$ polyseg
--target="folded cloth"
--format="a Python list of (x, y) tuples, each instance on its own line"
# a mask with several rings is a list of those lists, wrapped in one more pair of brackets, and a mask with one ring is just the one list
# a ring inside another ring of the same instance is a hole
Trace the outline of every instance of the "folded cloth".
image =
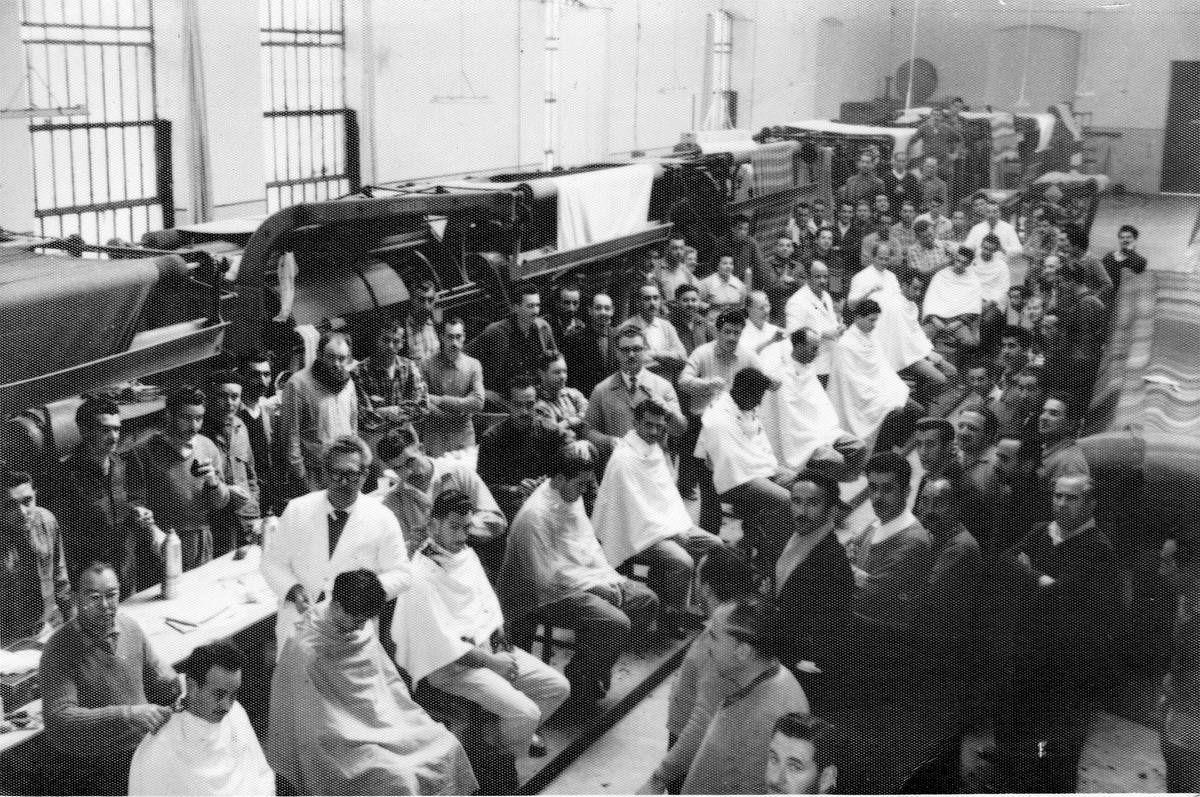
[(554, 178), (558, 194), (558, 232), (557, 245), (560, 250), (580, 247), (588, 244), (611, 240), (640, 231), (648, 226), (650, 194), (655, 172), (652, 164), (632, 164), (625, 166), (595, 170)]

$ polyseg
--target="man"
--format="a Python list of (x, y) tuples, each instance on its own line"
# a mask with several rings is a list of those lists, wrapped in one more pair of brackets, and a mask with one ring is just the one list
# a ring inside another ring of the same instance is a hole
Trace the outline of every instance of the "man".
[(1006, 257), (1010, 258), (1022, 253), (1022, 245), (1015, 229), (1011, 223), (1001, 219), (1000, 212), (1000, 204), (995, 200), (987, 199), (983, 219), (971, 228), (964, 245), (974, 251), (978, 251), (985, 236), (989, 234), (995, 235), (999, 241), (1001, 250)]
[(962, 245), (954, 255), (949, 268), (943, 269), (934, 274), (929, 282), (922, 307), (922, 326), (927, 336), (953, 352), (960, 352), (964, 349), (971, 350), (979, 346), (980, 316), (983, 310), (983, 289), (978, 276), (969, 268), (974, 258), (974, 251)]
[[(847, 696), (843, 691), (846, 669), (853, 656), (850, 647), (853, 618), (851, 607), (856, 587), (851, 567), (837, 536), (838, 514), (844, 510), (837, 483), (824, 474), (809, 470), (799, 474), (790, 491), (790, 535), (772, 574), (775, 595), (780, 608), (779, 638), (783, 663), (798, 674), (814, 706), (821, 711), (841, 711)], [(812, 666), (800, 666), (806, 661)]]
[(58, 494), (54, 514), (60, 522), (68, 574), (74, 580), (86, 564), (95, 561), (111, 562), (122, 585), (122, 597), (154, 583), (161, 576), (150, 530), (154, 527), (153, 514), (145, 506), (144, 483), (137, 458), (117, 452), (122, 424), (118, 406), (109, 399), (89, 397), (77, 408), (75, 417), (82, 441), (63, 461), (56, 482)]
[(440, 311), (436, 308), (437, 292), (434, 284), (427, 280), (419, 285), (406, 319), (405, 324), (408, 357), (419, 365), (439, 352), (440, 342), (438, 328), (442, 320)]
[(363, 426), (371, 426), (372, 436), (381, 435), (389, 428), (410, 425), (419, 420), (428, 412), (427, 388), (418, 364), (404, 355), (404, 325), (398, 320), (386, 322), (378, 333), (375, 342), (375, 351), (355, 369), (355, 381), (358, 389)]
[(391, 472), (374, 494), (396, 516), (404, 535), (407, 552), (411, 555), (426, 539), (432, 504), (438, 493), (453, 489), (468, 495), (476, 509), (472, 531), (472, 542), (485, 545), (490, 541), (502, 539), (508, 522), (484, 481), (469, 465), (454, 457), (430, 457), (411, 430), (399, 429), (391, 432), (379, 442), (378, 451), (379, 459)]
[(560, 286), (557, 291), (557, 300), (548, 322), (553, 332), (554, 339), (561, 347), (567, 336), (584, 326), (584, 322), (579, 316), (582, 298), (582, 291), (578, 284), (571, 282)]
[(990, 458), (997, 425), (994, 413), (987, 406), (980, 405), (960, 410), (955, 424), (955, 443), (959, 452), (963, 477), (966, 483), (970, 485), (981, 495), (994, 488), (994, 468)]
[(833, 343), (845, 329), (829, 289), (830, 276), (828, 267), (823, 261), (815, 260), (809, 265), (807, 280), (788, 301), (785, 315), (786, 319), (785, 330), (792, 333), (803, 327), (811, 329), (820, 340), (814, 368), (823, 387), (827, 384), (830, 366), (830, 352)]
[(537, 401), (535, 405), (535, 413), (551, 423), (562, 432), (571, 434), (577, 439), (584, 439), (584, 419), (587, 407), (587, 398), (578, 390), (567, 385), (569, 377), (566, 361), (561, 353), (553, 352), (542, 356), (537, 363)]
[(913, 230), (916, 242), (907, 249), (905, 256), (909, 268), (929, 277), (940, 271), (950, 264), (953, 257), (953, 248), (951, 244), (936, 237), (932, 222), (926, 219), (917, 219), (914, 223)]
[(1139, 233), (1138, 229), (1132, 225), (1126, 224), (1120, 227), (1118, 231), (1118, 247), (1104, 256), (1101, 261), (1115, 290), (1119, 285), (1123, 271), (1127, 270), (1135, 274), (1143, 273), (1147, 266), (1147, 259), (1136, 250)]
[(510, 316), (490, 324), (466, 348), (466, 353), (481, 363), (483, 370), (483, 381), (488, 402), (503, 407), (508, 391), (508, 380), (518, 373), (533, 373), (538, 356), (558, 349), (550, 324), (540, 317), (541, 301), (537, 289), (527, 282), (515, 295)]
[(846, 544), (857, 586), (853, 604), (858, 661), (852, 688), (858, 697), (858, 723), (868, 745), (864, 753), (864, 793), (894, 793), (906, 775), (922, 760), (920, 727), (923, 720), (923, 707), (911, 698), (921, 686), (920, 672), (912, 666), (918, 652), (918, 630), (932, 555), (930, 537), (907, 507), (912, 475), (908, 460), (890, 450), (873, 455), (866, 466), (870, 502), (877, 519)]
[(651, 399), (645, 399), (634, 406), (635, 428), (617, 443), (605, 469), (595, 501), (592, 522), (608, 562), (617, 569), (639, 564), (649, 567), (648, 585), (657, 594), (660, 606), (670, 622), (676, 623), (688, 611), (688, 594), (697, 561), (711, 548), (721, 544), (719, 537), (695, 527), (675, 483), (675, 477), (663, 447), (668, 427), (668, 411)]
[(644, 633), (657, 614), (658, 600), (646, 586), (623, 577), (609, 564), (584, 509), (583, 496), (594, 491), (596, 483), (594, 451), (585, 454), (572, 448), (562, 451), (549, 479), (537, 487), (525, 502), (511, 525), (499, 587), (506, 615), (523, 638), (534, 622), (543, 621), (575, 631), (575, 652), (564, 671), (571, 685), (571, 698), (580, 711), (591, 712), (608, 689), (615, 662), (631, 641)]
[(615, 340), (621, 370), (599, 382), (590, 395), (585, 422), (588, 437), (606, 457), (616, 442), (633, 428), (632, 405), (646, 396), (667, 407), (671, 417), (671, 433), (681, 433), (686, 427), (676, 392), (669, 381), (645, 368), (646, 341), (644, 332), (635, 327), (622, 327)]
[(331, 600), (313, 607), (302, 619), (292, 637), (286, 641), (272, 679), (267, 757), (274, 770), (299, 794), (471, 794), (479, 786), (461, 744), (447, 728), (431, 719), (411, 698), (402, 678), (380, 644), (375, 625), (388, 597), (377, 575), (368, 570), (358, 569), (339, 573), (332, 583)]
[(891, 228), (891, 238), (902, 255), (910, 249), (912, 245), (916, 243), (914, 228), (917, 212), (917, 207), (913, 202), (906, 200), (899, 205), (898, 220)]
[(123, 794), (127, 793), (130, 759), (144, 736), (160, 729), (172, 716), (171, 706), (180, 694), (176, 676), (160, 662), (138, 624), (118, 612), (121, 589), (115, 570), (107, 563), (93, 562), (83, 565), (74, 585), (75, 616), (52, 634), (42, 654), (39, 678), (46, 734), (53, 754), (48, 759), (52, 789), (55, 794)]
[[(758, 415), (758, 409), (767, 390), (774, 387), (772, 380), (756, 367), (748, 366), (735, 372), (727, 393), (722, 393), (702, 415), (702, 426), (695, 450), (696, 456), (708, 461), (712, 470), (715, 491), (721, 502), (733, 504), (735, 512), (743, 519), (743, 542), (766, 564), (774, 563), (784, 542), (781, 534), (767, 535), (771, 527), (769, 519), (782, 516), (787, 510), (789, 500), (788, 487), (796, 472), (779, 465)], [(768, 519), (766, 523), (760, 522), (760, 516)]]
[(243, 654), (229, 642), (222, 641), (199, 646), (177, 668), (185, 677), (187, 688), (181, 711), (175, 712), (163, 727), (143, 739), (134, 754), (130, 768), (129, 795), (275, 795), (275, 775), (268, 764), (245, 710), (236, 699), (242, 684)]
[(517, 759), (528, 755), (537, 730), (569, 696), (569, 684), (564, 676), (525, 651), (513, 646), (504, 633), (504, 620), (497, 597), (476, 554), (467, 545), (476, 509), (468, 494), (452, 488), (437, 494), (431, 508), (427, 539), (412, 557), (412, 587), (399, 597), (390, 632), (396, 646), (396, 660), (415, 684), (424, 680), (436, 688), (471, 701), (498, 718), (502, 748)]
[(797, 254), (802, 261), (807, 259), (819, 227), (813, 217), (811, 203), (801, 201), (796, 203), (786, 228), (788, 235), (796, 245)]
[(902, 204), (908, 202), (912, 204), (914, 209), (922, 203), (922, 183), (916, 174), (909, 170), (909, 164), (908, 153), (903, 149), (897, 148), (892, 151), (891, 162), (891, 168), (883, 174), (882, 182), (889, 199), (890, 210), (894, 215), (899, 215)]
[(773, 310), (769, 319), (776, 325), (784, 324), (784, 309), (788, 300), (797, 289), (799, 282), (795, 273), (800, 263), (795, 256), (795, 245), (789, 237), (780, 237), (771, 256), (753, 275), (751, 287), (756, 291), (764, 291)]
[(772, 604), (758, 597), (745, 597), (730, 606), (717, 607), (710, 627), (712, 667), (723, 677), (735, 683), (737, 688), (716, 712), (699, 747), (682, 789), (682, 794), (761, 794), (766, 791), (765, 774), (769, 743), (777, 717), (790, 712), (808, 713), (808, 701), (796, 678), (779, 661), (776, 639), (777, 613)]
[(964, 210), (958, 209), (952, 212), (950, 217), (951, 227), (951, 232), (946, 240), (952, 243), (964, 243), (969, 235), (973, 226), (970, 219)]
[(1090, 476), (1090, 468), (1077, 439), (1079, 418), (1070, 397), (1060, 394), (1052, 394), (1045, 398), (1037, 423), (1038, 434), (1041, 442), (1041, 457), (1037, 472), (1040, 493), (1043, 497), (1042, 504), (1044, 509), (1049, 509), (1053, 489), (1058, 479), (1067, 476)]
[(762, 367), (780, 386), (765, 397), (761, 415), (764, 427), (778, 461), (796, 472), (808, 468), (818, 469), (840, 481), (850, 481), (856, 478), (867, 453), (864, 444), (841, 429), (837, 412), (821, 384), (814, 364), (820, 347), (820, 339), (813, 330), (802, 327), (791, 333), (790, 340), (767, 347), (761, 359)]
[(0, 469), (0, 602), (0, 646), (36, 638), (44, 639), (71, 614), (71, 592), (58, 523), (50, 511), (38, 505), (30, 473)]
[(148, 438), (134, 453), (139, 459), (148, 505), (160, 529), (176, 529), (182, 544), (184, 570), (190, 570), (211, 560), (214, 554), (212, 528), (215, 514), (222, 510), (237, 512), (249, 499), (249, 495), (239, 487), (228, 482), (222, 454), (213, 441), (200, 432), (206, 413), (206, 398), (203, 392), (190, 385), (182, 385), (170, 390), (166, 400), (166, 422), (163, 428)]
[[(1054, 484), (1053, 521), (1038, 524), (1011, 550), (1012, 593), (1017, 618), (1010, 721), (1001, 725), (998, 742), (1019, 766), (1006, 786), (1015, 791), (1076, 792), (1079, 757), (1094, 710), (1111, 683), (1114, 631), (1120, 627), (1120, 575), (1110, 536), (1098, 526), (1095, 517), (1096, 497), (1093, 483), (1086, 474), (1060, 477)], [(1037, 772), (1022, 771), (1021, 762), (1036, 762)]]
[(784, 330), (770, 320), (773, 314), (771, 301), (765, 292), (755, 289), (749, 294), (745, 316), (746, 320), (738, 346), (739, 350), (747, 357), (757, 357), (767, 345), (784, 339)]
[(839, 793), (839, 778), (842, 747), (839, 729), (821, 718), (806, 714), (790, 713), (778, 718), (771, 738), (765, 775), (768, 794), (819, 795)]
[[(844, 201), (839, 204), (838, 215), (832, 229), (835, 249), (840, 253), (841, 262), (849, 275), (857, 272), (862, 266), (860, 253), (863, 239), (871, 232), (874, 223), (859, 220), (855, 211), (855, 203), (851, 201)], [(848, 182), (855, 179), (858, 175), (852, 175)], [(814, 256), (819, 256), (820, 245), (818, 251)], [(872, 179), (878, 179), (871, 173)]]
[(674, 306), (672, 310), (672, 322), (688, 355), (699, 346), (712, 340), (715, 336), (715, 329), (706, 316), (705, 309), (702, 305), (699, 289), (692, 285), (681, 285), (676, 293)]
[(994, 375), (996, 368), (992, 361), (983, 358), (979, 358), (968, 363), (964, 370), (963, 385), (966, 389), (966, 394), (959, 406), (960, 412), (970, 409), (985, 408), (989, 406), (1003, 395)]
[(1090, 396), (1095, 377), (1103, 359), (1108, 338), (1108, 309), (1093, 287), (1086, 282), (1086, 276), (1082, 265), (1076, 262), (1068, 264), (1061, 269), (1061, 297), (1056, 309), (1063, 323), (1068, 363), (1059, 381), (1082, 401), (1086, 401)]
[(884, 183), (876, 173), (874, 161), (872, 155), (865, 151), (859, 154), (856, 163), (856, 172), (848, 177), (838, 193), (838, 199), (843, 203), (850, 203), (852, 210), (854, 204), (863, 199), (871, 200), (875, 195), (882, 193), (886, 195), (887, 191)]
[(219, 371), (210, 374), (208, 382), (208, 402), (202, 431), (216, 446), (220, 453), (222, 469), (229, 483), (239, 488), (248, 498), (235, 509), (227, 507), (213, 516), (213, 554), (218, 557), (256, 539), (261, 507), (259, 484), (248, 430), (241, 418), (243, 388), (240, 379), (230, 371)]
[(888, 268), (895, 271), (899, 271), (903, 264), (904, 250), (894, 238), (895, 225), (892, 223), (894, 218), (889, 211), (879, 215), (878, 219), (863, 227), (864, 230), (871, 230), (861, 238), (858, 255), (860, 266), (865, 267), (873, 262), (876, 251), (886, 247), (886, 254), (885, 263)]
[(451, 452), (462, 452), (469, 460), (474, 458), (476, 450), (473, 416), (484, 408), (485, 392), (482, 366), (478, 360), (464, 353), (465, 327), (462, 319), (455, 318), (444, 321), (440, 329), (439, 352), (423, 362), (421, 368), (428, 390), (429, 412), (421, 426), (421, 437), (428, 452), (435, 457)]
[(715, 272), (701, 280), (698, 285), (701, 301), (710, 307), (718, 310), (730, 307), (740, 307), (745, 303), (747, 288), (743, 281), (734, 275), (734, 259), (732, 255), (723, 254), (718, 257)]
[(696, 275), (688, 265), (686, 261), (687, 245), (684, 238), (676, 236), (670, 239), (666, 258), (658, 263), (655, 269), (653, 278), (659, 289), (661, 295), (670, 298), (675, 297), (679, 288), (685, 285), (696, 286), (698, 282)]
[(486, 432), (481, 440), (478, 465), (479, 474), (498, 501), (506, 517), (514, 517), (522, 504), (536, 486), (549, 476), (560, 449), (574, 440), (573, 434), (535, 412), (537, 392), (533, 378), (527, 374), (511, 379), (507, 405), (512, 408), (510, 414)]
[(939, 163), (936, 157), (929, 156), (924, 158), (920, 173), (919, 187), (920, 191), (920, 206), (928, 208), (931, 213), (936, 204), (940, 212), (948, 201), (948, 187), (946, 183), (939, 175)]
[(1039, 434), (1039, 419), (1046, 396), (1046, 389), (1043, 383), (1043, 369), (1037, 366), (1029, 365), (1019, 371), (1016, 375), (1014, 386), (991, 406), (999, 421), (997, 433), (998, 437), (1012, 437), (1025, 440), (1036, 449), (1041, 445)]
[(618, 369), (618, 360), (614, 330), (612, 323), (614, 309), (611, 297), (603, 293), (596, 293), (589, 307), (588, 323), (565, 337), (562, 343), (562, 350), (567, 364), (568, 384), (579, 391), (585, 396), (589, 396), (598, 383)]
[(343, 335), (334, 332), (322, 335), (317, 347), (316, 359), (311, 366), (296, 373), (284, 384), (280, 413), (280, 433), (291, 486), (287, 494), (292, 497), (318, 489), (322, 478), (319, 468), (323, 447), (338, 436), (358, 434), (359, 403), (350, 369), (352, 364), (350, 341)]
[(919, 125), (916, 132), (908, 143), (910, 152), (921, 141), (924, 155), (928, 158), (934, 158), (942, 167), (946, 180), (951, 180), (959, 158), (965, 153), (965, 143), (962, 133), (958, 128), (947, 121), (944, 108), (934, 108), (927, 119)]
[(955, 430), (953, 425), (948, 419), (937, 417), (925, 417), (917, 421), (914, 435), (916, 452), (922, 468), (921, 485), (935, 478), (948, 478), (957, 482), (962, 477), (959, 453), (955, 447)]
[(1001, 371), (997, 382), (1000, 389), (1004, 394), (1014, 387), (1017, 374), (1029, 364), (1030, 358), (1031, 337), (1029, 331), (1018, 326), (1009, 325), (1002, 329), (1000, 337), (1000, 348), (998, 360)]
[(962, 235), (956, 238), (954, 225), (951, 219), (944, 214), (945, 202), (935, 196), (929, 203), (927, 211), (918, 215), (914, 223), (921, 221), (929, 222), (935, 239), (940, 241), (953, 242), (961, 242), (970, 229), (963, 229)]
[(284, 498), (279, 480), (280, 465), (275, 443), (282, 395), (275, 391), (270, 353), (259, 350), (250, 353), (243, 360), (239, 371), (242, 387), (242, 399), (238, 415), (247, 431), (259, 488), (260, 508), (262, 512), (276, 514), (281, 511)]
[(700, 527), (714, 534), (719, 534), (721, 521), (719, 502), (715, 501), (711, 480), (702, 461), (696, 458), (693, 453), (701, 428), (701, 418), (714, 399), (727, 390), (735, 372), (754, 361), (739, 346), (746, 320), (745, 313), (735, 309), (721, 311), (717, 318), (717, 339), (693, 351), (679, 378), (679, 390), (684, 394), (687, 410), (687, 428), (681, 441), (680, 492), (689, 496), (698, 484), (701, 492), (701, 506)]
[(359, 438), (342, 436), (326, 447), (323, 466), (329, 487), (291, 500), (275, 532), (267, 537), (260, 567), (264, 578), (279, 600), (275, 635), (280, 645), (292, 634), (298, 620), (315, 603), (328, 596), (330, 586), (338, 573), (366, 566), (378, 575), (390, 599), (409, 586), (409, 560), (401, 530), (394, 515), (374, 496), (360, 494), (372, 456), (370, 448)]
[(841, 428), (860, 440), (867, 442), (874, 440), (887, 417), (893, 412), (904, 409), (909, 402), (909, 388), (900, 378), (872, 336), (882, 312), (879, 303), (872, 299), (863, 299), (854, 306), (852, 326), (833, 344), (828, 395), (839, 415)]
[(643, 332), (650, 361), (649, 366), (653, 371), (671, 379), (676, 376), (686, 360), (687, 353), (674, 327), (669, 320), (662, 316), (662, 301), (659, 289), (656, 285), (648, 284), (639, 287), (638, 313), (627, 320), (619, 329), (637, 329)]
[(1060, 229), (1058, 235), (1058, 244), (1063, 260), (1064, 265), (1073, 262), (1082, 267), (1084, 277), (1081, 281), (1093, 287), (1102, 302), (1108, 302), (1114, 289), (1114, 285), (1100, 259), (1089, 252), (1090, 238), (1086, 230), (1077, 223), (1065, 223)]
[(732, 220), (729, 234), (726, 240), (719, 243), (715, 250), (722, 253), (732, 255), (734, 266), (734, 273), (743, 277), (749, 274), (757, 273), (761, 268), (761, 264), (764, 258), (758, 243), (751, 234), (751, 224), (749, 216), (739, 215)]

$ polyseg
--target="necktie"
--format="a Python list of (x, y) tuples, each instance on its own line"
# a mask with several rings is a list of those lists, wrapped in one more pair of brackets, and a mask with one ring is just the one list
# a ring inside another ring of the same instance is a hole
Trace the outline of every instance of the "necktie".
[(344, 510), (335, 509), (328, 517), (329, 545), (329, 555), (332, 557), (347, 521), (349, 513)]
[(632, 376), (628, 378), (628, 383), (629, 391), (631, 396), (635, 396), (637, 391), (637, 376)]

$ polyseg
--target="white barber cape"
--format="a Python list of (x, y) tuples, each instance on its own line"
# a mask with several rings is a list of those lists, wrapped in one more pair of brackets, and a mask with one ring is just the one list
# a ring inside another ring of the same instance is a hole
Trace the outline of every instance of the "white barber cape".
[(494, 632), (504, 625), (499, 601), (474, 550), (466, 546), (455, 555), (442, 551), (428, 540), (414, 554), (411, 565), (412, 581), (409, 590), (398, 596), (391, 629), (392, 638), (396, 644), (395, 659), (416, 683), (431, 673), (457, 660), (469, 651), (488, 642)]
[(328, 597), (337, 574), (361, 568), (378, 574), (387, 596), (391, 599), (408, 587), (410, 579), (409, 564), (404, 537), (395, 515), (385, 507), (379, 499), (369, 495), (360, 495), (350, 509), (347, 520), (332, 556), (329, 552), (329, 516), (333, 510), (327, 499), (327, 491), (321, 490), (291, 500), (282, 515), (276, 532), (264, 539), (264, 550), (260, 567), (266, 581), (279, 600), (276, 635), (278, 650), (291, 634), (300, 615), (294, 603), (284, 599), (292, 586), (300, 583), (313, 603), (323, 592)]
[(778, 469), (778, 463), (756, 410), (741, 411), (728, 393), (724, 393), (702, 414), (702, 425), (695, 451), (696, 458), (707, 459), (712, 468), (715, 489), (719, 495), (758, 478), (772, 478)]
[(610, 458), (598, 489), (591, 522), (609, 563), (616, 568), (636, 554), (665, 539), (686, 533), (695, 526), (680, 495), (665, 453), (660, 445), (647, 443), (633, 430), (618, 441)]
[(780, 388), (767, 392), (759, 412), (762, 423), (777, 459), (787, 467), (794, 470), (802, 470), (817, 449), (832, 444), (843, 434), (837, 412), (825, 390), (820, 383), (816, 363), (804, 364), (797, 362), (792, 356), (792, 348), (789, 341), (783, 341), (768, 347), (764, 352), (761, 359), (768, 375), (780, 382)]
[(978, 278), (982, 287), (983, 300), (996, 303), (1000, 310), (1004, 311), (1008, 304), (1008, 292), (1011, 285), (1011, 273), (1008, 263), (1002, 254), (996, 252), (990, 261), (984, 261), (978, 254), (969, 268)]
[[(786, 317), (786, 329), (789, 334), (803, 327), (809, 328), (821, 336), (837, 330), (840, 321), (830, 293), (824, 292), (819, 298), (806, 283), (790, 297), (785, 305)], [(827, 375), (830, 371), (830, 353), (833, 341), (823, 339), (820, 344), (817, 356), (813, 364), (818, 375)]]
[(1001, 251), (1008, 256), (1013, 256), (1021, 253), (1023, 249), (1019, 236), (1011, 223), (1003, 220), (998, 220), (994, 228), (986, 221), (979, 222), (972, 227), (963, 244), (978, 253), (984, 237), (990, 233), (994, 233), (1000, 241)]
[(833, 365), (829, 385), (829, 396), (841, 420), (841, 427), (865, 442), (871, 440), (888, 413), (905, 406), (910, 390), (891, 366), (873, 337), (866, 335), (856, 326), (852, 325), (835, 343), (833, 351)]
[(211, 723), (185, 711), (175, 713), (158, 732), (146, 736), (135, 751), (130, 768), (129, 795), (275, 795), (275, 775), (268, 763), (245, 711), (239, 703), (235, 702), (220, 723)]
[(968, 267), (960, 274), (955, 273), (954, 269), (949, 267), (942, 269), (933, 275), (924, 298), (922, 313), (923, 317), (934, 316), (945, 319), (949, 319), (965, 315), (978, 315), (982, 312), (983, 288), (978, 276)]
[[(932, 344), (918, 324), (912, 324), (905, 314), (905, 306), (908, 300), (903, 296), (896, 275), (890, 270), (881, 270), (872, 265), (860, 270), (852, 279), (847, 300), (852, 304), (864, 298), (871, 298), (879, 304), (882, 312), (874, 330), (873, 337), (883, 355), (894, 371), (899, 371), (928, 356), (933, 350)], [(879, 289), (871, 292), (877, 285)]]

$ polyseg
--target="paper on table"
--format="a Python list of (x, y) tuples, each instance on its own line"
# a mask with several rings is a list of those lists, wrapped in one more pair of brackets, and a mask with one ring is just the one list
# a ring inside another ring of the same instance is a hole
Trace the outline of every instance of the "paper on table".
[(10, 651), (0, 650), (0, 675), (13, 675), (24, 674), (36, 670), (40, 664), (41, 650), (31, 650)]

